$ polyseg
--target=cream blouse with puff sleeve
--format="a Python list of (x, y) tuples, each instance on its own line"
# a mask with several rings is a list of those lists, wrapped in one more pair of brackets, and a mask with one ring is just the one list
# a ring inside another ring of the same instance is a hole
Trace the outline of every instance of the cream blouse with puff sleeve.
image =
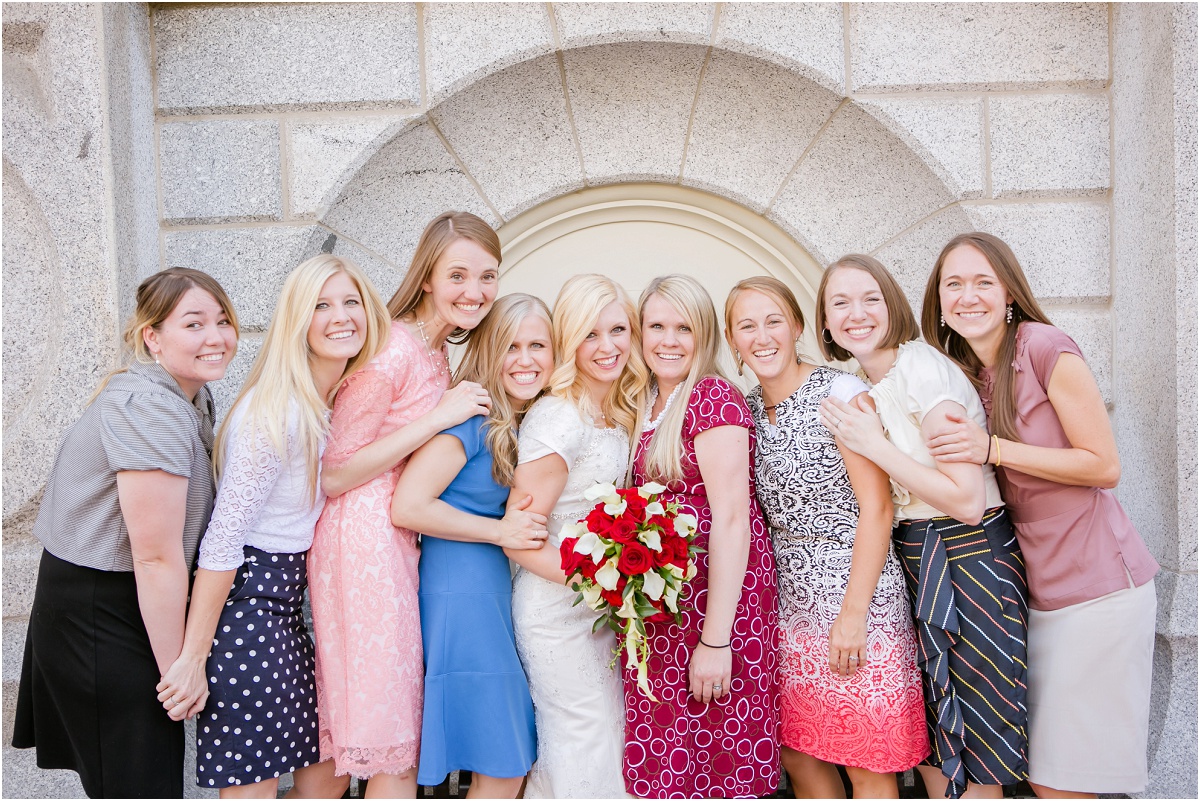
[[(936, 468), (936, 463), (925, 445), (920, 423), (929, 411), (943, 401), (951, 401), (963, 407), (970, 418), (986, 430), (987, 422), (981, 401), (973, 386), (959, 367), (948, 358), (924, 342), (914, 340), (900, 345), (895, 363), (883, 379), (869, 390), (888, 438), (899, 450), (925, 466)], [(893, 480), (891, 484), (895, 520), (914, 520), (947, 516), (943, 512), (908, 491)], [(985, 509), (1003, 505), (992, 465), (982, 465), (986, 497)]]

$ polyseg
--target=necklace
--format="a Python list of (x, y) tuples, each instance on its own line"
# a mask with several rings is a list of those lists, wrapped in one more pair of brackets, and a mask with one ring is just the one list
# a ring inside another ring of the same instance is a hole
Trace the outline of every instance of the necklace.
[(436, 375), (441, 376), (447, 375), (448, 371), (445, 362), (444, 354), (439, 351), (436, 352), (444, 357), (441, 360), (435, 359), (435, 349), (431, 345), (429, 338), (425, 330), (426, 323), (418, 319), (416, 322), (418, 332), (424, 344), (428, 360)]

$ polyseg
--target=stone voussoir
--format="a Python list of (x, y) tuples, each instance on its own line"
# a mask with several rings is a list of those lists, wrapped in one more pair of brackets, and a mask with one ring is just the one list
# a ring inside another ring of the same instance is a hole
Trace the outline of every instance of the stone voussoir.
[(698, 44), (706, 44), (710, 41), (715, 9), (714, 3), (651, 2), (639, 3), (572, 2), (553, 4), (561, 47), (568, 48), (619, 42), (672, 42)]
[(772, 62), (804, 76), (839, 96), (846, 95), (846, 85), (843, 30), (844, 24), (841, 4), (818, 2), (792, 3), (723, 3), (715, 46)]
[(525, 60), (551, 53), (555, 50), (548, 9), (543, 3), (427, 3), (422, 6), (428, 103), (432, 106), (479, 79)]
[(946, 185), (956, 199), (980, 198), (984, 195), (983, 154), (983, 97), (956, 97), (893, 98), (857, 101), (859, 105), (910, 146)]
[(544, 56), (509, 68), (485, 78), (432, 110), (430, 115), (464, 165), (503, 217), (510, 218), (539, 202), (584, 186), (582, 169), (571, 130), (557, 60), (552, 56)]

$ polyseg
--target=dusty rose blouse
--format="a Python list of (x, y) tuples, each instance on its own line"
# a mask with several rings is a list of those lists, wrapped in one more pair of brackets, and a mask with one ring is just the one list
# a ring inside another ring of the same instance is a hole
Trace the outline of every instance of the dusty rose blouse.
[[(1124, 588), (1142, 585), (1155, 577), (1159, 567), (1113, 493), (1107, 489), (1069, 486), (1002, 467), (997, 471), (1002, 493), (1016, 529), (1027, 568), (1030, 607), (1045, 612), (1091, 600)], [(1018, 332), (1016, 357), (1012, 365), (1016, 372), (1016, 429), (1022, 442), (1043, 447), (1071, 447), (1047, 394), (1050, 377), (1060, 353), (1070, 353), (1083, 358), (1079, 347), (1069, 336), (1053, 326), (1023, 321)], [(989, 368), (982, 373), (984, 385), (980, 395), (990, 423), (992, 413), (993, 373)]]

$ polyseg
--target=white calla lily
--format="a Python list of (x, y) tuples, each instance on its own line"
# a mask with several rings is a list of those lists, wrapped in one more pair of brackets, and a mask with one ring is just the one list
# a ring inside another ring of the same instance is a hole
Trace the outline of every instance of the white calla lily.
[(682, 580), (684, 576), (684, 571), (676, 565), (671, 564), (667, 567), (669, 571), (675, 579)]
[(627, 503), (625, 499), (618, 496), (615, 502), (605, 503), (604, 510), (605, 513), (611, 516), (616, 517), (624, 513), (627, 507)]
[(601, 598), (601, 591), (600, 587), (594, 584), (587, 584), (581, 590), (585, 603), (591, 608), (596, 611), (603, 611), (606, 604)]
[(695, 561), (690, 561), (688, 565), (687, 570), (684, 577), (687, 582), (694, 578), (697, 573), (697, 569)]
[(599, 542), (599, 537), (594, 533), (586, 531), (580, 536), (573, 549), (574, 552), (580, 554), (591, 554), (593, 550)]
[(634, 593), (630, 592), (624, 599), (622, 606), (617, 611), (618, 617), (629, 619), (637, 617), (637, 613), (634, 604)]
[(666, 586), (665, 580), (656, 570), (650, 570), (645, 573), (643, 579), (643, 590), (647, 597), (652, 600), (657, 600), (661, 598)]
[(571, 522), (563, 525), (559, 531), (559, 536), (563, 539), (583, 537), (588, 531), (586, 524), (582, 522)]
[(588, 488), (584, 492), (585, 499), (593, 502), (604, 500), (606, 504), (614, 504), (621, 499), (614, 484), (610, 483), (598, 483)]
[(620, 576), (620, 574), (615, 564), (610, 560), (596, 571), (595, 578), (595, 582), (606, 590), (612, 591), (616, 589)]
[(697, 518), (691, 514), (681, 513), (676, 516), (674, 523), (674, 528), (676, 532), (682, 536), (688, 536), (697, 528)]
[(679, 588), (667, 586), (664, 592), (664, 601), (667, 607), (674, 613), (678, 613), (678, 599), (680, 591)]
[(648, 498), (654, 495), (658, 495), (665, 491), (666, 487), (656, 482), (651, 481), (644, 484), (639, 487), (639, 494), (644, 498)]
[(639, 533), (638, 538), (651, 550), (661, 552), (662, 548), (661, 541), (661, 536), (657, 530), (649, 530)]
[(655, 501), (648, 504), (645, 511), (646, 511), (647, 516), (660, 515), (665, 514), (665, 509), (662, 503), (658, 501)]

